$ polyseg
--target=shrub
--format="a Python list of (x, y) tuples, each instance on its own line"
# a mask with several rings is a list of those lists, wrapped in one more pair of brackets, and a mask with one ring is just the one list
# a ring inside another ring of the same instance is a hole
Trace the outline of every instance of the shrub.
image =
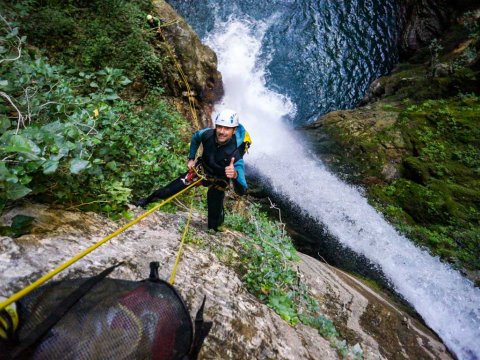
[(0, 68), (0, 93), (2, 97), (0, 123), (0, 210), (8, 201), (17, 200), (31, 194), (42, 200), (51, 199), (107, 212), (120, 213), (133, 192), (144, 193), (183, 169), (187, 146), (188, 123), (153, 94), (144, 100), (139, 111), (135, 105), (120, 98), (119, 91), (130, 83), (123, 70), (107, 67), (97, 71), (87, 71), (50, 64), (39, 54), (22, 51), (20, 57), (16, 52), (18, 47), (22, 48), (24, 39), (17, 37), (18, 29), (6, 24), (0, 37), (1, 46), (7, 50), (3, 55), (5, 65)]

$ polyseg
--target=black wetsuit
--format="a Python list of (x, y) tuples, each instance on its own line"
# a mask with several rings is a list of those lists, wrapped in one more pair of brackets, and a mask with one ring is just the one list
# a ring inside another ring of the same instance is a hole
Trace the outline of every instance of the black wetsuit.
[[(216, 230), (224, 221), (224, 204), (225, 191), (231, 181), (225, 176), (225, 169), (230, 163), (233, 157), (235, 163), (243, 158), (245, 147), (243, 143), (238, 145), (235, 135), (227, 142), (221, 145), (217, 143), (214, 129), (208, 129), (201, 132), (200, 139), (203, 146), (203, 153), (196, 165), (202, 167), (207, 179), (202, 182), (203, 185), (208, 187), (207, 197), (208, 219), (208, 228)], [(145, 199), (141, 199), (137, 204), (143, 206), (151, 202), (167, 198), (179, 192), (188, 186), (185, 182), (186, 173), (184, 173), (163, 188), (157, 190)], [(233, 183), (235, 192), (240, 195), (244, 195), (247, 189), (234, 178)]]

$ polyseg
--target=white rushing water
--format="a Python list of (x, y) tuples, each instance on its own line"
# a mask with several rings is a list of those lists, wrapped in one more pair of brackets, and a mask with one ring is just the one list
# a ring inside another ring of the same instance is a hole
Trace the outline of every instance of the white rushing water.
[(258, 61), (263, 38), (267, 25), (247, 21), (232, 20), (226, 23), (218, 24), (205, 41), (217, 52), (225, 89), (225, 96), (222, 103), (217, 106), (217, 110), (223, 107), (235, 109), (239, 112), (241, 120), (252, 136), (253, 144), (249, 155), (245, 156), (245, 161), (256, 168), (260, 174), (272, 184), (274, 190), (298, 205), (311, 216), (321, 223), (346, 246), (363, 255), (379, 266), (398, 292), (408, 300), (431, 328), (438, 334), (453, 353), (460, 359), (480, 359), (480, 291), (458, 273), (423, 250), (414, 246), (408, 239), (398, 233), (367, 202), (357, 189), (342, 182), (332, 174), (302, 146), (281, 119), (295, 111), (295, 106), (285, 97), (268, 89), (264, 74), (265, 65)]

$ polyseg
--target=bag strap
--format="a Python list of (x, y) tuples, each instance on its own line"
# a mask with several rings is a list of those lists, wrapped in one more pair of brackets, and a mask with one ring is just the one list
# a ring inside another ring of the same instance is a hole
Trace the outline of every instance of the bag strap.
[(193, 341), (192, 347), (188, 356), (188, 360), (196, 360), (198, 356), (204, 341), (206, 337), (209, 333), (213, 325), (212, 321), (204, 321), (203, 317), (204, 307), (205, 306), (206, 296), (204, 296), (203, 301), (201, 306), (197, 312), (195, 320), (195, 333)]
[(97, 275), (88, 279), (84, 282), (75, 290), (66, 297), (44, 320), (34, 328), (22, 342), (21, 345), (13, 350), (10, 355), (11, 359), (29, 359), (34, 347), (63, 317), (73, 306), (97, 284), (104, 279), (116, 268), (124, 264), (123, 262), (122, 262), (108, 268)]

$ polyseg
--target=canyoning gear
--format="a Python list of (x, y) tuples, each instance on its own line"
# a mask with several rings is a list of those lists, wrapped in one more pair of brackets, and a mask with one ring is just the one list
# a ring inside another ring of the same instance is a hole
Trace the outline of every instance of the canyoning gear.
[(120, 358), (143, 359), (196, 359), (206, 336), (207, 336), (213, 324), (203, 320), (204, 299), (193, 324), (189, 311), (180, 295), (175, 288), (165, 281), (158, 278), (158, 263), (150, 263), (150, 277), (143, 281), (130, 281), (105, 278), (114, 268), (109, 268), (98, 275), (87, 279), (72, 279), (55, 282), (39, 288), (20, 301), (19, 312), (22, 325), (18, 331), (18, 342), (0, 342), (0, 357), (10, 359), (58, 359), (115, 359)]
[[(235, 192), (240, 195), (244, 195), (247, 189), (247, 185), (245, 177), (243, 155), (250, 145), (251, 141), (249, 134), (241, 124), (238, 124), (237, 130), (234, 137), (222, 144), (217, 143), (215, 129), (208, 128), (197, 131), (192, 136), (189, 155), (189, 160), (194, 160), (198, 149), (201, 143), (203, 146), (203, 152), (201, 158), (197, 159), (196, 163), (188, 172), (184, 173), (165, 186), (153, 192), (150, 196), (138, 200), (135, 205), (143, 207), (152, 202), (167, 198), (181, 191), (201, 177), (201, 185), (208, 187), (207, 197), (208, 219), (208, 229), (216, 229), (224, 222), (224, 211), (223, 204), (226, 190), (232, 181)], [(225, 168), (231, 164), (232, 158), (234, 159), (233, 164), (236, 174), (236, 179), (228, 179), (225, 173)]]
[(192, 167), (187, 173), (184, 178), (181, 179), (184, 185), (189, 185), (199, 179), (199, 175), (195, 167)]
[[(202, 181), (197, 184), (208, 187), (207, 196), (208, 218), (208, 229), (214, 229), (224, 221), (224, 216), (223, 203), (225, 191), (229, 184), (227, 180), (211, 177), (207, 177)], [(165, 199), (175, 194), (192, 184), (186, 184), (185, 180), (189, 173), (188, 171), (178, 177), (167, 185), (155, 191), (149, 197), (138, 200), (136, 204), (137, 206), (144, 207), (150, 203)]]
[[(0, 338), (5, 340), (9, 340), (13, 339), (15, 335), (15, 331), (17, 330), (19, 323), (19, 318), (16, 305), (17, 304), (13, 303), (8, 305), (4, 310), (0, 311)], [(1, 302), (7, 299), (3, 297), (0, 297)]]
[(252, 142), (248, 133), (240, 123), (236, 130), (235, 136), (228, 142), (220, 145), (215, 142), (215, 129), (207, 128), (198, 131), (193, 134), (190, 146), (189, 159), (194, 159), (200, 144), (203, 144), (203, 149), (202, 161), (206, 176), (222, 178), (229, 182), (225, 175), (225, 167), (229, 165), (232, 157), (235, 158), (234, 166), (238, 176), (232, 181), (236, 192), (241, 195), (246, 192), (247, 186), (245, 177), (243, 155), (250, 146)]
[(239, 118), (238, 114), (234, 111), (229, 109), (223, 109), (215, 118), (215, 126), (220, 125), (220, 126), (231, 127), (237, 127), (239, 124)]

